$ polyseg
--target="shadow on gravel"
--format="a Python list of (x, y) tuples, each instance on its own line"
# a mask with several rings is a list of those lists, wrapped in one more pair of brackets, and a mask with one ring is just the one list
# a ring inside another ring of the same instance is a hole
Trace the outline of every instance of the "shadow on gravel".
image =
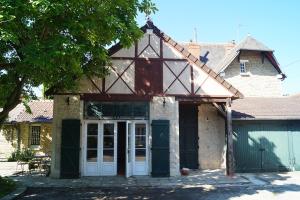
[(125, 187), (103, 188), (33, 188), (29, 188), (22, 197), (17, 198), (20, 199), (44, 199), (49, 200), (53, 199), (57, 200), (64, 199), (75, 199), (84, 200), (91, 199), (95, 200), (102, 199), (171, 199), (182, 199), (186, 200), (191, 199), (195, 199), (199, 200), (203, 199), (207, 200), (228, 199), (232, 199), (243, 196), (249, 196), (254, 195), (262, 191), (268, 191), (274, 194), (278, 194), (291, 191), (291, 192), (300, 191), (300, 185), (289, 184), (291, 185), (287, 185), (274, 187), (237, 186), (225, 187), (218, 187), (220, 188), (211, 187), (169, 188), (162, 188), (142, 187), (144, 188), (135, 187), (123, 188)]

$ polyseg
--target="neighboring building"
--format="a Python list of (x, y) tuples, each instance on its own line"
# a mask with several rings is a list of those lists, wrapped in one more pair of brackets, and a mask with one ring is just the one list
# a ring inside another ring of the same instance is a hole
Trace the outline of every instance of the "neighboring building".
[[(290, 98), (282, 97), (281, 81), (286, 77), (281, 71), (272, 51), (251, 37), (248, 37), (238, 45), (231, 43), (220, 45), (188, 44), (180, 45), (148, 21), (141, 29), (144, 33), (143, 37), (128, 49), (122, 48), (119, 43), (108, 50), (112, 60), (112, 65), (108, 67), (110, 74), (104, 78), (88, 77), (81, 80), (77, 92), (60, 91), (54, 94), (53, 140), (51, 173), (52, 177), (61, 178), (82, 176), (133, 175), (176, 176), (180, 174), (180, 168), (185, 167), (193, 169), (223, 169), (230, 167), (232, 152), (231, 109), (235, 120), (239, 120), (237, 113), (242, 112), (242, 108), (235, 107), (235, 102), (246, 101), (248, 97), (283, 98), (290, 103)], [(234, 141), (235, 147), (240, 144), (238, 136), (234, 135)], [(234, 132), (236, 133), (237, 122), (233, 121)], [(241, 165), (237, 158), (237, 166)], [(236, 150), (235, 157), (239, 158)]]
[(281, 70), (272, 50), (249, 35), (237, 45), (233, 42), (222, 44), (184, 44), (193, 54), (201, 59), (217, 73), (239, 90), (244, 95), (243, 99), (234, 100), (232, 105), (233, 115), (234, 145), (236, 164), (236, 170), (240, 172), (294, 170), (300, 170), (300, 150), (297, 144), (300, 143), (300, 100), (299, 95), (291, 96), (283, 96), (282, 86), (282, 82), (286, 77)]
[(51, 140), (52, 128), (53, 104), (52, 100), (35, 100), (28, 103), (31, 111), (31, 114), (27, 112), (23, 104), (20, 104), (10, 112), (8, 118), (1, 128), (0, 133), (0, 159), (6, 159), (10, 156), (12, 152), (18, 149), (20, 150), (29, 148), (33, 150), (39, 154), (51, 154)]

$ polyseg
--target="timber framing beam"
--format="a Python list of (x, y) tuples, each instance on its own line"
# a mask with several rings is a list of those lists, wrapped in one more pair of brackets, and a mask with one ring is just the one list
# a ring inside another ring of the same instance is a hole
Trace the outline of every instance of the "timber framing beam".
[(231, 103), (231, 99), (228, 99), (226, 103), (225, 110), (226, 108), (226, 129), (227, 141), (226, 160), (226, 174), (229, 176), (233, 176), (234, 174), (234, 166), (235, 168), (234, 159), (233, 143), (233, 139), (232, 120), (232, 116)]
[(212, 102), (212, 104), (217, 110), (220, 115), (225, 119), (226, 119), (226, 113), (220, 104), (216, 103), (217, 102)]

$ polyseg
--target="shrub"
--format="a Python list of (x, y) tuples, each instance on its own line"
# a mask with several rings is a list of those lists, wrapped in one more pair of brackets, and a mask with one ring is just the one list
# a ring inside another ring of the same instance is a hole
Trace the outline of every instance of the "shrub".
[(0, 176), (0, 198), (13, 191), (16, 187), (16, 183), (13, 181), (7, 178), (4, 178)]
[(34, 151), (33, 151), (30, 149), (25, 149), (21, 151), (19, 150), (14, 151), (8, 159), (9, 162), (18, 161), (22, 161), (27, 162), (31, 160), (34, 156)]

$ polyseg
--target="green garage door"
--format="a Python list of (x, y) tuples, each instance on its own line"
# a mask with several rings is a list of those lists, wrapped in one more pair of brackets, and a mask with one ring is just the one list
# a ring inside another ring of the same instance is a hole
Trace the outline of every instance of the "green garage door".
[(233, 121), (234, 139), (234, 149), (236, 165), (236, 172), (241, 172), (275, 171), (286, 171), (294, 169), (300, 170), (300, 154), (299, 152), (300, 148), (295, 144), (299, 144), (300, 140), (300, 121), (276, 121)]

